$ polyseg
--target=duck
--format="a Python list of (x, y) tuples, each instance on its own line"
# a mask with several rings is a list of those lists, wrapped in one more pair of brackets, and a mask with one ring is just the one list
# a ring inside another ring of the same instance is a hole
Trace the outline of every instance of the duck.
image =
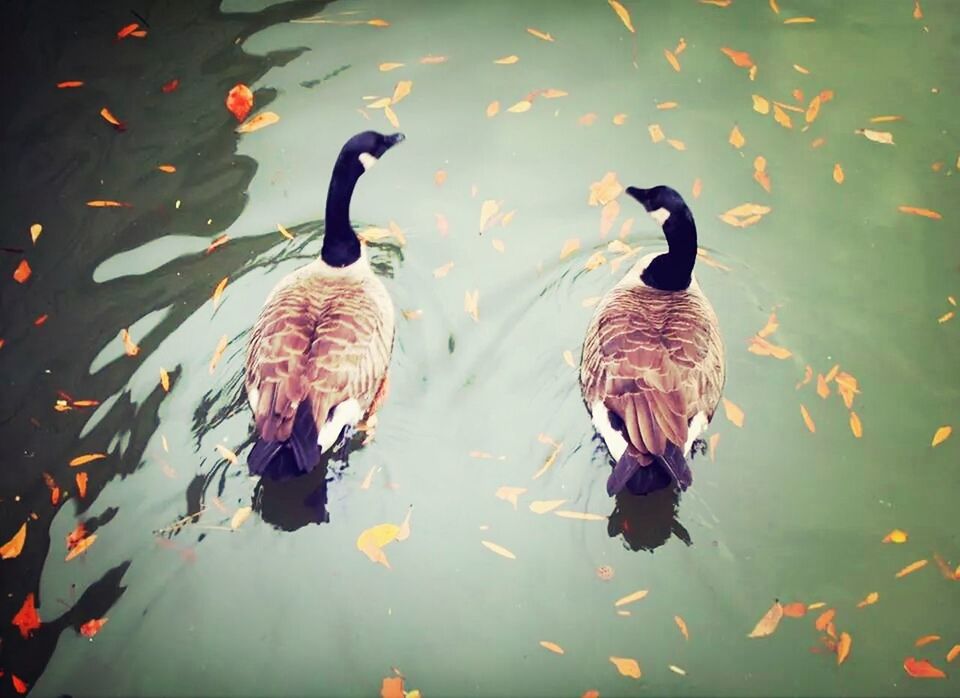
[(244, 379), (246, 394), (255, 421), (256, 440), (247, 460), (251, 475), (269, 475), (274, 479), (285, 479), (313, 471), (320, 459), (362, 420), (369, 419), (386, 398), (389, 368), (395, 333), (395, 311), (387, 289), (371, 268), (366, 249), (350, 222), (350, 203), (357, 181), (388, 151), (406, 139), (402, 133), (387, 135), (367, 130), (350, 138), (343, 146), (334, 165), (327, 196), (322, 247), (318, 258), (282, 278), (270, 292), (251, 332), (247, 346)]
[(683, 492), (694, 480), (687, 461), (695, 444), (701, 451), (706, 444), (700, 439), (717, 409), (725, 382), (724, 348), (717, 315), (693, 273), (697, 255), (697, 231), (692, 212), (678, 191), (663, 185), (646, 189), (628, 186), (626, 193), (638, 202), (661, 227), (669, 250), (645, 255), (600, 299), (585, 335), (580, 368), (581, 393), (593, 425), (615, 463), (605, 486), (610, 497), (625, 490), (640, 495), (673, 486)]

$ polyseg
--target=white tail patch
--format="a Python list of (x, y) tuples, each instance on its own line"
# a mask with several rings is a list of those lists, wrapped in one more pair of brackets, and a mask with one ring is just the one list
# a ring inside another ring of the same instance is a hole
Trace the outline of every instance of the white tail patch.
[(669, 210), (665, 208), (661, 207), (657, 209), (649, 212), (652, 218), (660, 225), (664, 225), (671, 215)]
[(369, 170), (375, 166), (378, 161), (377, 157), (367, 152), (359, 153), (358, 159), (363, 166), (365, 171)]
[(601, 401), (595, 401), (591, 407), (592, 421), (597, 431), (601, 436), (605, 443), (611, 455), (615, 460), (619, 460), (627, 448), (627, 443), (623, 436), (612, 427), (609, 411)]
[(689, 457), (693, 441), (699, 437), (704, 431), (708, 425), (708, 421), (704, 411), (699, 411), (690, 422), (688, 429), (688, 437), (683, 452), (685, 457)]
[(344, 427), (349, 426), (355, 426), (362, 416), (362, 410), (356, 399), (348, 399), (335, 407), (325, 423), (321, 427), (318, 434), (317, 442), (320, 447), (321, 452), (326, 452), (334, 445)]

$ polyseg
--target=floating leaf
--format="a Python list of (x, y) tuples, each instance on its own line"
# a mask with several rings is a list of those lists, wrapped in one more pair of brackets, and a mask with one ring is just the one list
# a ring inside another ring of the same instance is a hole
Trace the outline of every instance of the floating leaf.
[(563, 510), (554, 511), (554, 515), (564, 518), (588, 521), (606, 521), (607, 517), (603, 515), (586, 512)]
[(951, 649), (946, 656), (946, 660), (948, 663), (953, 661), (960, 653), (960, 644), (955, 644)]
[(516, 63), (519, 61), (519, 57), (515, 55), (509, 55), (494, 61), (495, 64), (506, 65), (511, 65)]
[(591, 112), (583, 115), (578, 119), (578, 124), (585, 126), (590, 126), (595, 122), (597, 118), (596, 114)]
[(878, 131), (870, 129), (858, 129), (853, 133), (864, 136), (875, 143), (895, 145), (892, 133), (888, 132)]
[(30, 686), (15, 674), (11, 673), (11, 681), (15, 691), (19, 694), (26, 694)]
[(695, 178), (692, 187), (692, 197), (695, 199), (699, 198), (702, 192), (702, 182), (700, 178)]
[(101, 117), (110, 124), (117, 130), (122, 132), (126, 129), (125, 124), (117, 119), (110, 111), (107, 107), (103, 107), (100, 112)]
[(835, 609), (829, 609), (823, 612), (815, 621), (815, 628), (819, 631), (824, 631), (832, 622), (836, 613)]
[(107, 455), (103, 453), (95, 453), (91, 454), (87, 454), (75, 457), (69, 461), (69, 466), (74, 467), (78, 467), (107, 457)]
[(500, 101), (495, 100), (489, 104), (486, 109), (486, 117), (491, 118), (499, 112), (500, 106)]
[(88, 478), (88, 474), (85, 472), (78, 472), (75, 476), (75, 481), (78, 490), (78, 494), (80, 498), (85, 498), (87, 489)]
[(168, 372), (164, 369), (160, 367), (160, 383), (162, 387), (165, 392), (169, 392), (170, 388), (170, 380)]
[(558, 89), (554, 88), (549, 88), (539, 92), (539, 96), (540, 96), (546, 99), (553, 99), (568, 96), (569, 93), (563, 90)]
[(755, 626), (748, 636), (750, 638), (756, 638), (769, 636), (776, 630), (783, 616), (783, 607), (779, 602), (775, 602)]
[(400, 531), (400, 527), (394, 524), (380, 524), (363, 531), (359, 536), (356, 542), (357, 549), (362, 552), (373, 562), (381, 564), (390, 569), (390, 565), (382, 548), (394, 540)]
[(215, 288), (213, 293), (212, 300), (214, 309), (216, 309), (220, 304), (223, 292), (227, 285), (228, 281), (228, 277), (224, 277), (218, 284)]
[(903, 666), (906, 673), (913, 678), (946, 678), (945, 673), (926, 660), (917, 660), (913, 657), (909, 657), (904, 660)]
[(687, 625), (682, 617), (676, 614), (674, 617), (675, 622), (684, 638), (689, 641), (689, 634)]
[(550, 42), (554, 42), (554, 38), (548, 33), (543, 32), (537, 29), (531, 28), (527, 28), (526, 31), (533, 36), (542, 40)]
[(721, 220), (734, 227), (744, 228), (755, 224), (761, 220), (763, 216), (771, 211), (770, 207), (750, 203), (746, 203), (733, 208), (720, 215)]
[(898, 206), (898, 210), (904, 213), (920, 216), (936, 220), (942, 220), (942, 215), (936, 211), (930, 209), (913, 207), (911, 206), (902, 205)]
[(718, 433), (716, 433), (711, 435), (708, 441), (709, 447), (709, 455), (711, 462), (715, 462), (716, 451), (721, 435)]
[(670, 671), (681, 676), (685, 676), (687, 671), (675, 665), (670, 664), (668, 667)]
[(500, 556), (510, 559), (516, 559), (515, 554), (506, 548), (492, 542), (484, 540), (480, 542), (488, 549)]
[(236, 465), (239, 460), (237, 455), (235, 452), (221, 444), (216, 444), (214, 447), (222, 457), (230, 463)]
[(454, 266), (454, 262), (451, 261), (433, 270), (433, 276), (438, 279), (444, 277), (451, 271)]
[(532, 106), (532, 102), (526, 99), (518, 102), (509, 107), (506, 111), (513, 113), (522, 113), (530, 110)]
[(179, 79), (173, 79), (161, 86), (161, 91), (164, 93), (170, 93), (176, 90), (179, 85)]
[(840, 665), (848, 658), (852, 643), (852, 638), (847, 632), (841, 632), (837, 645), (837, 664)]
[(619, 113), (614, 115), (611, 122), (615, 125), (620, 126), (626, 123), (627, 118), (627, 114), (623, 113)]
[(271, 111), (265, 111), (257, 114), (249, 120), (243, 123), (234, 130), (240, 134), (250, 133), (271, 125), (277, 123), (280, 119), (279, 115)]
[(815, 433), (816, 427), (814, 422), (808, 411), (805, 406), (801, 404), (800, 407), (800, 411), (804, 422), (807, 428), (811, 433)]
[(79, 629), (82, 636), (86, 638), (92, 638), (97, 634), (108, 621), (108, 618), (105, 617), (97, 619), (92, 619), (82, 624)]
[(735, 66), (748, 68), (752, 67), (754, 63), (748, 52), (739, 51), (726, 47), (722, 47), (721, 51), (731, 59)]
[(560, 259), (562, 260), (569, 256), (579, 249), (580, 249), (580, 242), (579, 238), (565, 240), (560, 252)]
[(252, 508), (249, 506), (245, 506), (237, 509), (231, 518), (230, 523), (230, 527), (232, 530), (236, 530), (252, 515)]
[(819, 95), (816, 95), (811, 101), (805, 113), (805, 120), (808, 124), (813, 122), (816, 119), (820, 109), (821, 103), (821, 99)]
[(127, 207), (131, 207), (131, 205), (126, 203), (110, 200), (92, 200), (85, 203), (89, 207), (103, 207), (108, 208)]
[(490, 221), (500, 210), (500, 206), (498, 202), (494, 200), (486, 200), (482, 203), (480, 215), (479, 229), (481, 233), (485, 231)]
[(727, 419), (737, 427), (742, 427), (744, 422), (744, 414), (740, 407), (725, 397), (722, 401)]
[(812, 17), (795, 17), (783, 21), (784, 24), (801, 24), (814, 23), (816, 20)]
[(639, 664), (635, 659), (612, 656), (608, 659), (617, 669), (620, 674), (624, 676), (636, 679), (641, 678), (642, 674)]
[(770, 107), (769, 101), (760, 95), (752, 94), (753, 106), (753, 110), (764, 115), (769, 113)]
[(478, 306), (479, 290), (475, 290), (473, 291), (466, 291), (464, 299), (464, 309), (467, 314), (471, 316), (474, 322), (479, 322), (479, 310)]
[(774, 118), (776, 122), (785, 128), (792, 129), (792, 121), (789, 116), (778, 104), (774, 104)]
[(443, 63), (447, 61), (447, 56), (437, 56), (429, 55), (420, 59), (420, 64), (438, 64)]
[(276, 226), (279, 233), (284, 237), (291, 240), (294, 239), (294, 235), (289, 232), (282, 224), (278, 223), (277, 222)]
[(97, 534), (92, 534), (79, 540), (69, 551), (64, 561), (69, 561), (84, 553), (95, 541), (97, 537)]
[(37, 240), (40, 236), (43, 230), (42, 225), (38, 223), (35, 223), (30, 226), (29, 230), (31, 238), (32, 243), (35, 244)]
[(915, 641), (915, 647), (919, 648), (932, 643), (938, 641), (942, 639), (940, 635), (930, 634), (932, 635), (928, 635), (922, 636)]
[(408, 80), (401, 80), (396, 84), (391, 103), (393, 104), (397, 104), (409, 95), (412, 90), (412, 81)]
[(833, 170), (833, 177), (834, 181), (838, 184), (843, 184), (845, 177), (844, 172), (840, 163), (835, 163)]
[(127, 25), (126, 25), (119, 30), (116, 35), (117, 40), (123, 39), (135, 32), (139, 27), (139, 23), (132, 23)]
[(649, 592), (648, 590), (639, 590), (619, 599), (614, 603), (615, 607), (623, 606), (645, 598)]
[(861, 421), (859, 417), (856, 413), (851, 411), (850, 414), (849, 420), (851, 431), (856, 438), (862, 438), (863, 430)]
[(938, 427), (933, 437), (931, 444), (932, 447), (936, 447), (948, 439), (952, 432), (952, 427), (948, 425)]
[(681, 66), (676, 56), (672, 51), (668, 49), (663, 50), (664, 55), (668, 62), (673, 68), (677, 72), (681, 72)]
[(20, 261), (13, 274), (14, 280), (21, 284), (26, 282), (32, 274), (32, 270), (26, 259)]
[(674, 101), (668, 101), (666, 102), (662, 102), (657, 104), (657, 110), (668, 110), (677, 108), (680, 105)]
[(792, 356), (792, 352), (785, 348), (774, 344), (759, 336), (753, 336), (747, 350), (752, 353), (763, 356), (771, 356), (775, 358), (783, 360)]
[(875, 604), (879, 600), (879, 596), (878, 592), (870, 592), (864, 599), (857, 604), (857, 608), (861, 608)]
[(544, 514), (554, 510), (566, 502), (568, 500), (562, 499), (557, 500), (537, 500), (530, 503), (529, 510), (537, 514)]
[(630, 15), (626, 8), (621, 3), (616, 0), (608, 0), (608, 3), (618, 16), (625, 26), (631, 33), (635, 33), (635, 30), (632, 24)]
[(212, 375), (215, 371), (218, 364), (228, 344), (228, 340), (226, 335), (222, 335), (216, 346), (209, 365), (209, 373)]
[(246, 117), (252, 109), (254, 97), (252, 92), (249, 87), (241, 83), (239, 83), (230, 89), (225, 100), (226, 107), (235, 117), (238, 122), (243, 122)]
[(565, 650), (555, 643), (548, 641), (540, 641), (539, 644), (546, 649), (554, 653), (561, 655), (565, 654)]
[(742, 148), (746, 141), (738, 127), (735, 125), (732, 130), (729, 136), (728, 141), (733, 147), (737, 149)]
[(404, 66), (404, 63), (388, 62), (380, 63), (378, 67), (381, 72), (388, 72), (399, 68)]
[(84, 86), (84, 81), (72, 80), (74, 81), (64, 81), (57, 83), (56, 87), (62, 89), (67, 88), (78, 88)]
[(667, 142), (670, 146), (679, 151), (683, 151), (687, 149), (684, 142), (680, 140), (676, 139), (668, 139)]
[(592, 206), (605, 205), (616, 198), (622, 193), (623, 189), (622, 185), (618, 181), (616, 173), (612, 172), (607, 172), (600, 180), (591, 184), (589, 192), (588, 204)]
[(384, 108), (384, 115), (394, 128), (400, 128), (399, 121), (395, 113), (389, 105)]
[(926, 566), (928, 563), (928, 559), (922, 559), (914, 562), (901, 569), (900, 571), (895, 574), (896, 578), (901, 578), (914, 572)]
[(650, 124), (648, 127), (649, 135), (650, 133), (651, 140), (654, 144), (658, 143), (664, 140), (665, 136), (659, 124)]
[(501, 486), (496, 490), (495, 495), (497, 498), (508, 502), (517, 510), (518, 504), (518, 497), (522, 494), (527, 492), (527, 488), (519, 487)]
[(17, 557), (21, 554), (26, 538), (27, 528), (27, 524), (23, 523), (16, 533), (5, 543), (0, 548), (0, 559), (12, 559)]

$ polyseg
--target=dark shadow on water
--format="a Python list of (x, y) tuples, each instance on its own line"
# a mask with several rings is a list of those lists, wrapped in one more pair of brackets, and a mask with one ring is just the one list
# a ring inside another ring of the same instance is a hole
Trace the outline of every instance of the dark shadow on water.
[(662, 546), (674, 535), (688, 546), (693, 545), (689, 533), (676, 517), (680, 494), (676, 488), (666, 488), (643, 496), (633, 495), (625, 491), (616, 496), (615, 507), (609, 518), (608, 527), (608, 535), (612, 538), (621, 537), (626, 548), (635, 551), (653, 551)]

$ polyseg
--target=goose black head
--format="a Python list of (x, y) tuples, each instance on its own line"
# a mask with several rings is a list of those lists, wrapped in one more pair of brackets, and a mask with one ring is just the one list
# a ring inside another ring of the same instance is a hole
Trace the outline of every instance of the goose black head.
[(386, 151), (405, 140), (405, 135), (401, 133), (386, 135), (373, 131), (365, 131), (354, 136), (345, 143), (338, 158), (338, 164), (347, 167), (349, 172), (357, 177), (374, 166)]
[(661, 226), (667, 241), (669, 251), (653, 259), (641, 274), (642, 281), (649, 286), (665, 290), (682, 290), (690, 285), (697, 252), (697, 231), (691, 211), (680, 194), (669, 186), (660, 185), (647, 189), (627, 187), (626, 192), (643, 205), (646, 210)]

